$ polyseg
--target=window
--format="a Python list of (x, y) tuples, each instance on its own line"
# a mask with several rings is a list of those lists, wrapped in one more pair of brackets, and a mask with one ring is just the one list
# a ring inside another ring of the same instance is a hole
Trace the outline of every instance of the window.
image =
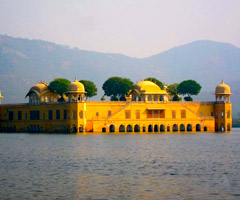
[(203, 112), (200, 112), (200, 116), (203, 116)]
[(165, 110), (148, 110), (147, 113), (147, 118), (165, 118)]
[(131, 111), (129, 110), (125, 110), (125, 119), (131, 119)]
[(9, 111), (9, 120), (13, 120), (13, 111)]
[(175, 119), (176, 119), (176, 111), (174, 110), (172, 110), (172, 118)]
[(140, 119), (140, 110), (136, 110), (136, 119)]
[(153, 118), (153, 115), (152, 110), (147, 110), (147, 118)]
[(214, 116), (214, 112), (211, 112), (211, 116)]
[(67, 110), (64, 110), (64, 120), (68, 119), (67, 118)]
[(223, 119), (224, 115), (224, 112), (221, 112), (221, 116)]
[(228, 111), (227, 114), (227, 118), (230, 118), (230, 111)]
[(73, 111), (73, 119), (76, 119), (76, 111)]
[(165, 110), (160, 110), (160, 118), (165, 118)]
[(22, 112), (20, 111), (18, 111), (18, 120), (22, 120)]
[(25, 113), (25, 120), (27, 120), (27, 113)]
[(79, 116), (82, 120), (83, 116), (83, 111), (80, 111), (79, 114)]
[(99, 112), (96, 112), (96, 117), (99, 117)]
[(186, 110), (181, 110), (181, 118), (186, 118)]
[(60, 120), (60, 110), (56, 110), (56, 120)]
[(30, 120), (39, 120), (40, 118), (39, 111), (33, 110), (31, 111), (30, 112)]
[(52, 110), (49, 110), (48, 113), (49, 120), (52, 120), (53, 119)]
[(112, 115), (111, 114), (111, 110), (108, 111), (108, 116)]

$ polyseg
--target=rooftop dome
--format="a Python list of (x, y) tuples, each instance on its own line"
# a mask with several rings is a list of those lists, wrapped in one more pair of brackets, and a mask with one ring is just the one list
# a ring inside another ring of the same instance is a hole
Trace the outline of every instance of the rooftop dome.
[(83, 84), (78, 81), (76, 77), (75, 80), (69, 85), (68, 89), (68, 93), (71, 92), (85, 93), (85, 89)]
[(157, 93), (162, 91), (160, 87), (156, 84), (150, 81), (142, 81), (140, 82), (139, 82), (135, 85), (142, 91), (143, 91), (151, 93)]
[(230, 90), (230, 87), (226, 84), (225, 84), (223, 80), (222, 83), (217, 86), (215, 90), (215, 94), (232, 94)]
[(36, 90), (34, 91), (41, 92), (45, 90), (48, 90), (48, 88), (47, 84), (42, 82), (39, 82), (33, 86), (30, 90), (31, 91)]
[(30, 88), (30, 89), (25, 98), (31, 93), (34, 92), (38, 94), (38, 95), (44, 91), (48, 91), (49, 90), (48, 87), (47, 83), (41, 81), (39, 82)]

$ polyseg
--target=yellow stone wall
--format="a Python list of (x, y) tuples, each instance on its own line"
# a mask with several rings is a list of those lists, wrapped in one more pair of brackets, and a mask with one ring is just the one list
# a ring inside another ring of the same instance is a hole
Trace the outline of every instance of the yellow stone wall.
[[(105, 128), (106, 132), (110, 132), (110, 126), (113, 125), (115, 129), (115, 132), (119, 132), (120, 125), (124, 125), (126, 130), (128, 125), (131, 125), (134, 131), (135, 125), (139, 125), (141, 133), (144, 126), (147, 133), (149, 125), (161, 127), (161, 125), (165, 125), (165, 132), (173, 132), (173, 125), (176, 124), (179, 132), (181, 123), (185, 128), (185, 133), (187, 130), (187, 125), (192, 125), (192, 132), (195, 132), (197, 125), (201, 126), (201, 131), (204, 131), (204, 127), (206, 132), (214, 132), (216, 124), (219, 131), (222, 124), (224, 127), (224, 131), (228, 131), (228, 126), (230, 126), (230, 132), (232, 126), (231, 107), (231, 103), (199, 102), (160, 102), (156, 103), (134, 102), (94, 102), (88, 101), (86, 102), (82, 102), (60, 103), (52, 104), (30, 105), (26, 104), (0, 105), (0, 128), (2, 132), (10, 131), (25, 132), (83, 132), (102, 132), (103, 128)], [(165, 118), (149, 118), (148, 112), (158, 112), (160, 117), (160, 111), (156, 110), (162, 110), (161, 112), (165, 112)], [(30, 111), (35, 111), (39, 111), (40, 120), (30, 120)], [(49, 120), (48, 110), (52, 110), (53, 115), (53, 119)], [(60, 114), (60, 119), (56, 119), (56, 110), (59, 110)], [(22, 119), (18, 120), (18, 111), (21, 111), (22, 115)], [(9, 112), (13, 112), (13, 120), (9, 120)], [(216, 116), (216, 113), (221, 113), (224, 112), (224, 117)], [(64, 109), (67, 113), (67, 117), (64, 120)], [(176, 118), (173, 118), (173, 110), (176, 114)], [(231, 112), (229, 118), (227, 112)], [(25, 120), (25, 114), (27, 114), (27, 118)], [(138, 120), (137, 115), (141, 117)], [(167, 127), (169, 127), (169, 131), (167, 131)]]

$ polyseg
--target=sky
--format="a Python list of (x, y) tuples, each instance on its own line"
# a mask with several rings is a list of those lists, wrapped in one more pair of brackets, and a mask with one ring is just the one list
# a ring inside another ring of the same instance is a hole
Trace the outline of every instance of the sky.
[(108, 53), (118, 53), (141, 58), (160, 53), (174, 47), (189, 43), (198, 40), (212, 40), (222, 42), (230, 43), (240, 48), (240, 0), (0, 0), (0, 34), (6, 34), (10, 36), (31, 39), (39, 39), (53, 42), (59, 44), (86, 50)]

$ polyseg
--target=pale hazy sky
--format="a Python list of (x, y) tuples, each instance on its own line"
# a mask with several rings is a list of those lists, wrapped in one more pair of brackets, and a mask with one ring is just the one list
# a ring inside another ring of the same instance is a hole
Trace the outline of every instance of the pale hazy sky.
[(145, 57), (159, 53), (170, 48), (198, 40), (205, 40), (205, 39), (230, 43), (236, 46), (240, 47), (240, 0), (0, 0), (0, 34), (5, 34), (16, 37), (35, 39), (40, 39), (54, 42), (58, 44), (63, 44), (82, 49), (110, 53), (119, 53), (135, 57)]

